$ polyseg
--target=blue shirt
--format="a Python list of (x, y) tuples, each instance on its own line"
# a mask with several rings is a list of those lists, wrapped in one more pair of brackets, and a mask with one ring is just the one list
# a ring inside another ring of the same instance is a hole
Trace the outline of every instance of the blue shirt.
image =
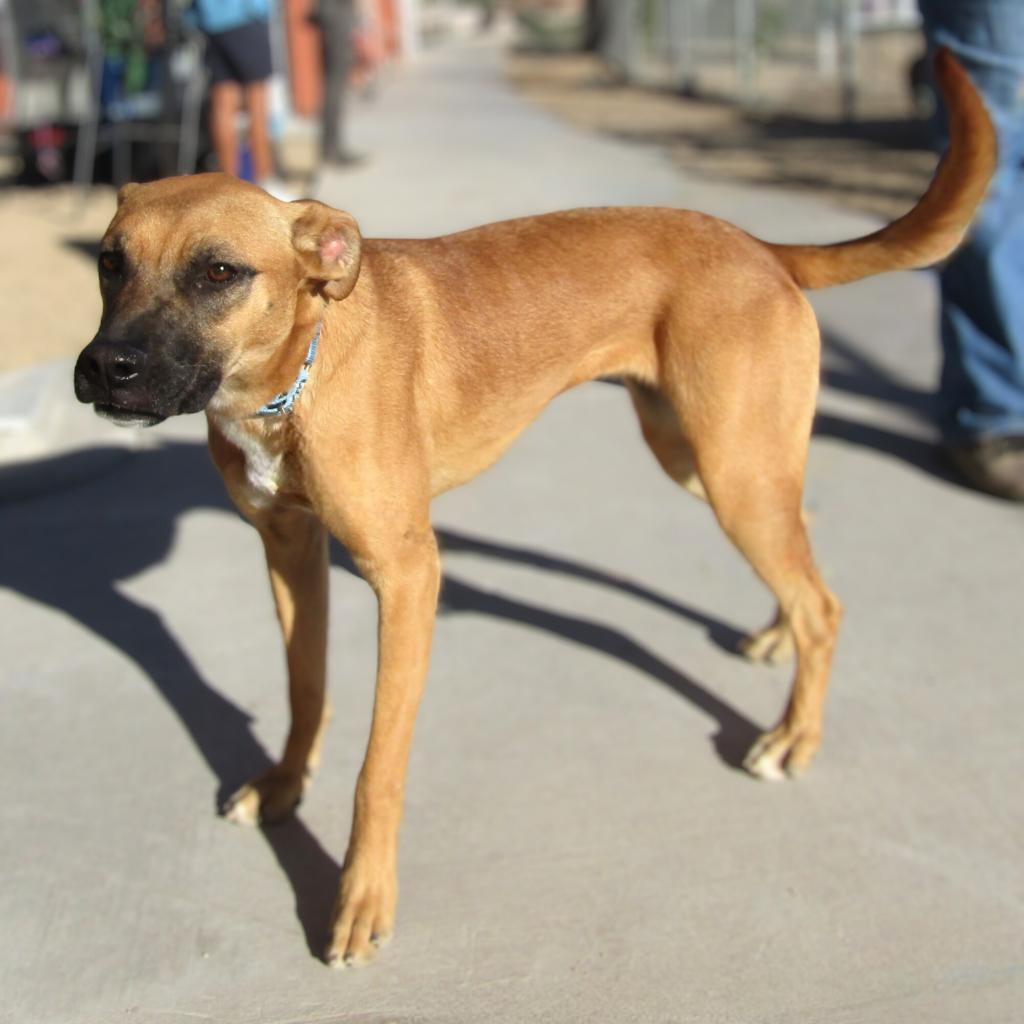
[(224, 32), (254, 21), (268, 21), (270, 12), (270, 0), (194, 0), (194, 10), (198, 27), (208, 34)]

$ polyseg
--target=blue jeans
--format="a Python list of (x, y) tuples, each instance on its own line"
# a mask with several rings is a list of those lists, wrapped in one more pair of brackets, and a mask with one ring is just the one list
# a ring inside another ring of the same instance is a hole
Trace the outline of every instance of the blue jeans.
[(941, 270), (943, 368), (939, 392), (941, 426), (946, 442), (954, 443), (983, 436), (1024, 435), (1024, 0), (919, 0), (929, 47), (948, 46), (964, 64), (984, 96), (998, 133), (1000, 150), (998, 169), (989, 193), (963, 246)]

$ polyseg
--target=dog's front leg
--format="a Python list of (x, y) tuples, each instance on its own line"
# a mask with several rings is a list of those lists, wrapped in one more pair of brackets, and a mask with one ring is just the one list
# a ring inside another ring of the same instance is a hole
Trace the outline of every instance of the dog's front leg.
[(273, 822), (286, 816), (299, 802), (310, 774), (318, 764), (321, 736), (327, 718), (325, 694), (328, 588), (328, 554), (326, 529), (312, 514), (300, 509), (279, 509), (263, 512), (246, 510), (263, 541), (274, 599), (285, 642), (289, 682), (290, 728), (281, 760), (268, 771), (242, 788), (229, 799), (224, 811), (228, 819), (240, 823)]
[(427, 671), (440, 576), (438, 548), (432, 531), (427, 523), (421, 528), (405, 529), (350, 549), (361, 571), (377, 595), (379, 607), (377, 680), (371, 730), (367, 750), (356, 788), (352, 829), (325, 958), (333, 967), (365, 963), (392, 933), (397, 899), (397, 845), (407, 764), (415, 719)]

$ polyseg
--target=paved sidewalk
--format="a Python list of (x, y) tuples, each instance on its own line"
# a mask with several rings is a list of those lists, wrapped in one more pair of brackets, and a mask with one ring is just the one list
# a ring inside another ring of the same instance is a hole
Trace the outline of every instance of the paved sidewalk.
[[(448, 572), (431, 676), (413, 751), (401, 862), (402, 900), (397, 938), (371, 969), (334, 974), (314, 958), (323, 940), (373, 697), (374, 609), (369, 589), (338, 565), (332, 579), (331, 672), (335, 711), (320, 775), (294, 822), (260, 832), (231, 827), (214, 816), (214, 799), (266, 764), (286, 728), (282, 658), (257, 536), (233, 514), (204, 452), (201, 417), (166, 424), (93, 480), (0, 505), (0, 1021), (81, 1024), (104, 1022), (633, 1022), (1004, 1022), (1017, 1018), (1024, 995), (1021, 624), (1022, 511), (959, 488), (932, 459), (927, 393), (936, 369), (934, 292), (930, 275), (900, 273), (816, 297), (827, 339), (827, 380), (807, 484), (819, 561), (849, 610), (833, 680), (825, 746), (812, 772), (797, 784), (757, 784), (736, 767), (745, 746), (782, 708), (790, 670), (753, 668), (725, 651), (741, 631), (764, 624), (772, 603), (699, 504), (679, 493), (653, 465), (620, 387), (592, 383), (558, 400), (492, 472), (436, 502)], [(364, 170), (323, 179), (321, 197), (356, 214), (367, 233), (423, 235), (500, 217), (583, 204), (658, 203), (702, 207), (775, 239), (837, 238), (875, 225), (797, 196), (681, 179), (659, 153), (578, 133), (528, 106), (502, 84), (495, 52), (470, 46), (429, 56), (358, 117), (352, 143), (374, 157)], [(71, 453), (47, 469), (70, 480), (85, 456)], [(0, 491), (17, 482), (0, 466)]]

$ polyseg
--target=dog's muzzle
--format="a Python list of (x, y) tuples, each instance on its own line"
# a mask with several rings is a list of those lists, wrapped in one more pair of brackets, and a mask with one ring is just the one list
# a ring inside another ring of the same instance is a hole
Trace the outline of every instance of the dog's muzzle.
[(77, 361), (74, 372), (74, 389), (79, 402), (93, 404), (98, 414), (121, 426), (152, 426), (172, 415), (202, 411), (220, 384), (220, 371), (211, 361), (199, 361), (189, 345), (163, 346), (172, 351), (151, 351), (135, 344), (100, 335), (83, 350)]
[(84, 349), (77, 360), (74, 373), (75, 394), (79, 401), (93, 404), (97, 413), (120, 425), (131, 426), (151, 426), (167, 418), (147, 407), (147, 379), (148, 355), (140, 349), (123, 343), (97, 338)]

